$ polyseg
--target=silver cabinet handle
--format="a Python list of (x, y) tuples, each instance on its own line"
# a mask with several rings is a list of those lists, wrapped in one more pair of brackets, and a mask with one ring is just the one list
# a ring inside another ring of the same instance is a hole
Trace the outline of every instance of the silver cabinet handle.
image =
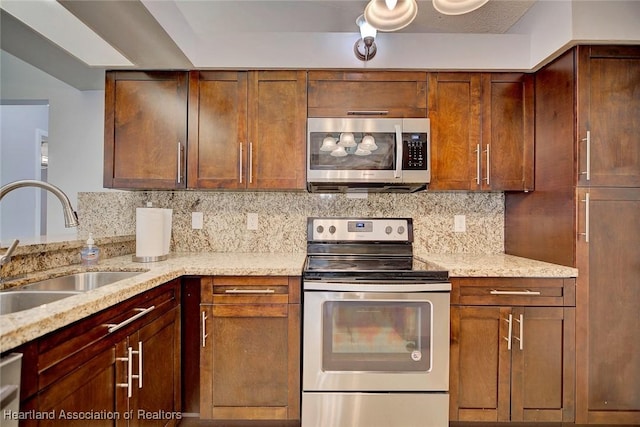
[(133, 351), (130, 353), (135, 354), (138, 356), (138, 374), (136, 375), (132, 375), (132, 378), (137, 378), (138, 380), (138, 388), (142, 388), (143, 374), (142, 375), (143, 367), (142, 341), (138, 341), (138, 349), (137, 351)]
[(589, 243), (590, 233), (590, 225), (589, 227), (590, 219), (590, 193), (587, 192), (585, 195), (585, 199), (581, 200), (581, 201), (585, 203), (585, 232), (579, 234), (585, 236), (585, 243)]
[(512, 345), (512, 329), (513, 315), (511, 314), (510, 313), (508, 319), (502, 319), (507, 322), (508, 326), (508, 336), (506, 337), (502, 337), (507, 341), (508, 345), (508, 349), (510, 352)]
[(590, 131), (586, 131), (586, 137), (581, 140), (582, 141), (586, 141), (586, 171), (584, 172), (579, 173), (586, 176), (586, 180), (588, 181), (590, 180), (591, 164), (591, 142)]
[(177, 148), (177, 182), (179, 185), (182, 181), (182, 151), (183, 153), (182, 144), (178, 141)]
[(209, 336), (206, 332), (206, 321), (208, 318), (205, 311), (201, 312), (202, 332), (202, 348), (206, 347), (206, 338)]
[(180, 161), (181, 155), (180, 142), (178, 142), (177, 145), (177, 182), (180, 183), (180, 179), (181, 169)]
[(515, 320), (519, 323), (519, 336), (514, 338), (519, 341), (519, 348), (522, 352), (523, 348), (523, 336), (524, 322), (524, 318), (523, 314), (520, 314), (518, 319)]
[(253, 164), (252, 159), (253, 155), (252, 144), (253, 143), (249, 142), (249, 154), (248, 152), (249, 160), (248, 168), (249, 170), (249, 184), (251, 184), (253, 183), (252, 176), (252, 168)]
[(132, 359), (133, 351), (132, 347), (128, 347), (127, 352), (127, 357), (120, 357), (115, 360), (121, 361), (125, 361), (127, 364), (127, 383), (117, 383), (116, 386), (118, 387), (127, 388), (127, 397), (130, 398), (132, 397), (132, 381), (133, 377), (132, 368)]
[(139, 308), (133, 309), (141, 312), (123, 321), (118, 324), (105, 324), (108, 328), (108, 333), (112, 333), (118, 330), (136, 320), (142, 317), (150, 312), (155, 309), (155, 306), (151, 306), (145, 309)]
[(270, 294), (275, 293), (275, 289), (239, 289), (235, 288), (233, 289), (229, 289), (225, 290), (225, 293), (234, 294)]
[(495, 290), (491, 290), (490, 293), (492, 295), (511, 295), (532, 296), (536, 296), (541, 294), (541, 292), (539, 291), (523, 290), (525, 291), (507, 291)]
[(387, 110), (350, 110), (352, 111), (347, 111), (347, 115), (360, 115), (375, 116), (379, 116), (388, 115), (389, 111)]
[(481, 176), (481, 163), (480, 159), (481, 155), (480, 150), (480, 144), (476, 144), (476, 172), (477, 172), (476, 177), (476, 183), (479, 187), (480, 184)]
[(485, 153), (486, 151), (486, 177), (485, 179), (488, 186), (490, 183), (490, 145), (488, 144), (487, 143)]
[(394, 172), (394, 178), (401, 178), (401, 173), (402, 164), (403, 150), (402, 131), (400, 125), (395, 125), (396, 135), (396, 168)]
[(243, 158), (242, 160), (243, 154), (243, 145), (241, 141), (239, 144), (239, 182), (242, 183), (243, 183)]

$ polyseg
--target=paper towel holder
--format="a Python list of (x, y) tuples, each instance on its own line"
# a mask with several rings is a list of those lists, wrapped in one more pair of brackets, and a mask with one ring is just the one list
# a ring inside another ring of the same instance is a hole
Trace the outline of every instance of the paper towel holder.
[(132, 257), (133, 262), (145, 263), (150, 262), (154, 262), (163, 261), (168, 259), (168, 253), (167, 255), (153, 256), (139, 256), (141, 257), (134, 255)]

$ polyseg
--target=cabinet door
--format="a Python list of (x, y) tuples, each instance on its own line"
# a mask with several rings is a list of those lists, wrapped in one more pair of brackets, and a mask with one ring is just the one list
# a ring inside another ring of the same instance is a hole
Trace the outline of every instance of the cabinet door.
[(481, 173), (480, 166), (480, 134), (481, 130), (480, 113), (480, 99), (481, 95), (480, 74), (474, 73), (429, 73), (429, 90), (428, 103), (431, 131), (431, 143), (432, 171), (430, 189), (441, 190), (468, 190), (480, 188)]
[(128, 338), (128, 345), (138, 352), (134, 357), (133, 371), (143, 376), (141, 381), (138, 377), (134, 381), (134, 387), (132, 399), (128, 406), (134, 411), (130, 426), (158, 426), (173, 425), (177, 424), (176, 414), (180, 412), (180, 334), (179, 311), (177, 307), (150, 323)]
[(105, 90), (104, 186), (108, 188), (161, 189), (185, 188), (185, 148), (187, 141), (187, 75), (183, 72), (107, 72)]
[(482, 179), (482, 188), (486, 190), (514, 191), (533, 190), (534, 154), (534, 88), (532, 75), (516, 73), (488, 73), (482, 75), (482, 145), (481, 149)]
[(221, 304), (219, 305), (203, 306), (205, 331), (204, 336), (203, 361), (206, 365), (201, 367), (202, 389), (201, 418), (228, 419), (288, 419), (287, 410), (290, 400), (288, 381), (289, 349), (288, 324), (288, 304), (241, 304)]
[(577, 289), (578, 325), (585, 325), (577, 330), (577, 382), (576, 423), (607, 423), (640, 424), (640, 358), (640, 317), (637, 312), (640, 305), (640, 288), (638, 284), (640, 252), (640, 189), (591, 189), (578, 189), (576, 197), (579, 201), (578, 218), (579, 237), (577, 245), (577, 266), (580, 270)]
[(620, 187), (640, 187), (640, 137), (638, 131), (640, 124), (640, 46), (579, 46), (578, 51), (578, 124), (579, 186)]
[(109, 419), (108, 414), (114, 415), (121, 412), (116, 406), (114, 397), (116, 393), (116, 362), (114, 348), (111, 347), (91, 359), (51, 386), (41, 391), (38, 397), (39, 403), (38, 413), (53, 414), (51, 418), (40, 420), (39, 426), (87, 426), (87, 419), (72, 419), (82, 414), (104, 414), (103, 419), (91, 420), (91, 426), (110, 427), (116, 425), (114, 419)]
[(308, 72), (308, 113), (309, 117), (388, 117), (392, 118), (401, 117), (427, 118), (427, 90), (426, 73), (422, 72), (387, 71), (334, 71), (318, 70)]
[(247, 182), (248, 189), (287, 189), (300, 190), (305, 189), (306, 103), (306, 73), (302, 71), (258, 71), (249, 73), (248, 125)]
[(510, 413), (510, 376), (511, 362), (508, 348), (509, 326), (508, 320), (512, 310), (508, 307), (487, 307), (451, 306), (451, 342), (450, 393), (450, 421), (509, 421)]
[(511, 421), (542, 422), (572, 422), (574, 418), (575, 348), (575, 308), (547, 307), (513, 308), (512, 332)]
[(249, 143), (247, 136), (247, 73), (232, 71), (191, 71), (189, 79), (189, 167), (188, 184), (189, 188), (219, 189), (240, 189), (246, 187), (246, 162)]

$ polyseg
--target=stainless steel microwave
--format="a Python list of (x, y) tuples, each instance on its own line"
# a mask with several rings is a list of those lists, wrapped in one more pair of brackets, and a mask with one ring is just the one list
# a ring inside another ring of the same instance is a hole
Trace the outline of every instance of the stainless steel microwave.
[(425, 189), (430, 180), (430, 119), (402, 118), (309, 118), (307, 125), (307, 189), (311, 192), (413, 192)]

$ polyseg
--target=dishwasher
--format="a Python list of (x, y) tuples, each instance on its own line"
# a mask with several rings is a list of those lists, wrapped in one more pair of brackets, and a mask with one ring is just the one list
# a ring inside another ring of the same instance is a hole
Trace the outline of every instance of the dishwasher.
[(17, 427), (18, 423), (20, 392), (21, 370), (22, 354), (18, 353), (11, 353), (0, 359), (0, 413), (1, 419), (0, 424), (4, 427)]

